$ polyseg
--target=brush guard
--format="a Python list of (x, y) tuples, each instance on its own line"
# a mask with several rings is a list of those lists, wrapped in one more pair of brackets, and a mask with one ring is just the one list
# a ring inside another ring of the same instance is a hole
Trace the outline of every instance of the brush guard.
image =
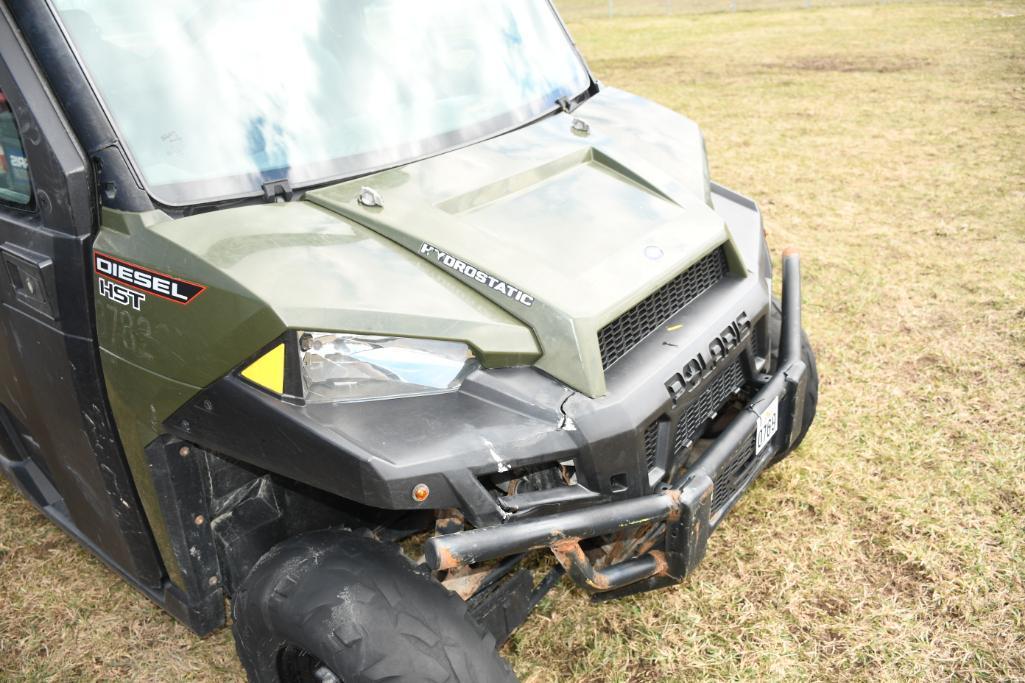
[[(586, 507), (582, 509), (433, 537), (425, 543), (425, 561), (435, 571), (446, 570), (548, 547), (575, 583), (601, 601), (675, 584), (687, 577), (703, 559), (709, 536), (775, 454), (789, 448), (798, 438), (802, 421), (807, 370), (801, 354), (800, 261), (797, 251), (789, 248), (783, 252), (782, 323), (778, 366), (753, 398), (687, 472), (681, 482), (652, 495)], [(602, 568), (595, 567), (580, 545), (582, 541), (650, 523), (665, 525), (663, 547)], [(779, 399), (779, 425), (775, 434), (733, 484), (734, 493), (712, 509), (715, 477), (736, 459), (738, 451), (753, 439), (759, 416)]]

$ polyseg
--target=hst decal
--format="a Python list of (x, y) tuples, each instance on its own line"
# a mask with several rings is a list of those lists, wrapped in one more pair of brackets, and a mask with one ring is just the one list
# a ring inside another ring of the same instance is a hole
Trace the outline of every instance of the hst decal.
[(140, 311), (142, 304), (146, 299), (146, 295), (143, 293), (119, 284), (103, 277), (98, 277), (98, 290), (100, 295), (113, 302), (123, 306), (128, 306), (136, 311)]
[[(189, 304), (205, 291), (205, 286), (181, 279), (133, 264), (99, 252), (94, 252), (94, 269), (100, 280), (100, 293), (107, 298), (112, 298), (107, 294), (116, 292), (108, 285), (103, 285), (104, 280), (127, 287), (147, 295), (151, 294), (157, 297), (183, 305)], [(133, 301), (132, 305), (137, 311), (140, 301)], [(118, 295), (118, 299), (124, 299), (123, 295)]]

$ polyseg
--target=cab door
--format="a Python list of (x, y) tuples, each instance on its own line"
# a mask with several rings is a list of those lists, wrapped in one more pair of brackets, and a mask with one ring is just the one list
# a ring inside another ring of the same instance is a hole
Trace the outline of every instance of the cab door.
[(49, 89), (45, 85), (3, 2), (0, 0), (0, 469), (43, 511), (103, 559), (141, 586), (155, 588), (161, 586), (163, 571), (125, 463), (103, 386), (95, 337), (89, 259), (97, 212), (91, 167)]

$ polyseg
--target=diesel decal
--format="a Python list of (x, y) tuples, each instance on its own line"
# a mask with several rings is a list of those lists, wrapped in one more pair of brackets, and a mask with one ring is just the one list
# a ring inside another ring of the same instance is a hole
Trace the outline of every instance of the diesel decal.
[(98, 287), (100, 295), (120, 305), (129, 306), (137, 311), (141, 310), (141, 305), (146, 299), (146, 295), (142, 293), (116, 283), (103, 277), (98, 277)]
[(738, 346), (751, 332), (752, 324), (746, 313), (742, 312), (738, 317), (709, 342), (707, 351), (700, 352), (683, 366), (682, 370), (673, 376), (665, 385), (674, 403), (698, 386), (702, 378), (708, 374)]
[(427, 258), (434, 257), (439, 263), (471, 280), (487, 286), (495, 291), (508, 297), (527, 307), (533, 306), (534, 297), (511, 285), (482, 271), (477, 268), (446, 253), (427, 243), (423, 243), (420, 249), (420, 254)]
[(181, 304), (186, 305), (200, 295), (206, 288), (200, 285), (125, 262), (99, 252), (94, 252), (94, 266), (100, 282), (101, 292), (106, 298), (112, 298), (103, 292), (104, 278), (138, 291)]

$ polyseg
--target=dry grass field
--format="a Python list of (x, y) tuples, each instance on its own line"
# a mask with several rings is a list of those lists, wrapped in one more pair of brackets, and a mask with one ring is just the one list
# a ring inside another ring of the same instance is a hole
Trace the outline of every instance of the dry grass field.
[[(760, 200), (773, 250), (796, 244), (804, 254), (806, 325), (818, 352), (822, 384), (818, 421), (799, 452), (764, 476), (712, 539), (706, 563), (681, 587), (597, 607), (564, 583), (504, 649), (523, 681), (858, 680), (1025, 680), (1025, 217), (1025, 1), (964, 4), (916, 4), (581, 21), (570, 26), (599, 78), (684, 112), (704, 126), (714, 178)], [(5, 484), (0, 482), (0, 680), (234, 680), (242, 677), (227, 631), (198, 641), (54, 528)]]

